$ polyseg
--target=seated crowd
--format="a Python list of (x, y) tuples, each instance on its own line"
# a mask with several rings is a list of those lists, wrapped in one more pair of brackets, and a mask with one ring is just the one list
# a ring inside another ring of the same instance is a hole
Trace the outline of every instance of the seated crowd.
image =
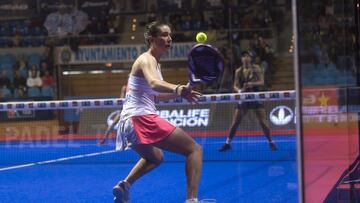
[(49, 68), (47, 61), (43, 60), (40, 63), (40, 69), (36, 64), (32, 64), (30, 68), (27, 67), (27, 62), (22, 60), (15, 62), (12, 68), (1, 68), (0, 77), (0, 99), (21, 99), (29, 97), (54, 97), (55, 81), (54, 82), (53, 72), (52, 68)]
[[(231, 86), (235, 69), (240, 65), (239, 62), (241, 51), (248, 50), (253, 54), (253, 60), (263, 68), (267, 82), (271, 71), (274, 55), (272, 47), (263, 38), (271, 38), (271, 34), (264, 33), (262, 29), (266, 30), (274, 26), (280, 19), (280, 10), (268, 10), (265, 13), (261, 12), (262, 8), (268, 7), (266, 1), (254, 4), (246, 3), (240, 3), (236, 6), (228, 5), (224, 5), (218, 1), (211, 1), (212, 7), (202, 10), (203, 3), (199, 1), (181, 1), (173, 11), (162, 10), (161, 5), (150, 5), (147, 11), (143, 14), (147, 22), (138, 22), (139, 27), (145, 25), (148, 21), (159, 20), (165, 20), (171, 23), (175, 29), (175, 36), (178, 31), (183, 31), (176, 38), (176, 42), (193, 41), (193, 39), (187, 39), (183, 33), (189, 31), (198, 32), (196, 31), (224, 30), (233, 29), (233, 33), (228, 35), (233, 39), (232, 45), (225, 45), (221, 50), (224, 56), (226, 64), (225, 73), (217, 84), (211, 84), (212, 89), (222, 89), (221, 92), (231, 92)], [(16, 98), (46, 96), (53, 97), (55, 84), (52, 64), (50, 65), (45, 61), (30, 63), (25, 59), (16, 59), (16, 63), (11, 64), (12, 68), (4, 67), (4, 63), (0, 60), (0, 98)], [(112, 7), (102, 15), (98, 16), (92, 16), (87, 12), (88, 18), (87, 24), (75, 40), (77, 45), (94, 45), (117, 44), (120, 37), (114, 37), (124, 32), (124, 26), (130, 25), (125, 16), (119, 12), (114, 12)], [(42, 19), (36, 18), (31, 18), (23, 20), (5, 21), (0, 21), (0, 47), (37, 47), (47, 45), (46, 37), (48, 32), (44, 25), (47, 17), (43, 16)], [(250, 41), (248, 47), (242, 47), (239, 42), (244, 39)], [(57, 40), (58, 44), (67, 43), (72, 44), (65, 38)], [(240, 30), (251, 30), (245, 37), (240, 35)], [(231, 8), (232, 15), (231, 22), (228, 21), (229, 12), (228, 8)]]

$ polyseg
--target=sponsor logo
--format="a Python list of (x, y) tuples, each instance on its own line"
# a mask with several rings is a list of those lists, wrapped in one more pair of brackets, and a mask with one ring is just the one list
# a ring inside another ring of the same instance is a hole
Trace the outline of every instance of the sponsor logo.
[(245, 96), (245, 100), (254, 100), (255, 99), (255, 95), (253, 94), (246, 94)]
[(67, 102), (60, 102), (59, 105), (61, 107), (68, 107), (69, 105), (69, 103)]
[(46, 103), (38, 103), (37, 107), (38, 105), (38, 108), (45, 108), (46, 107)]
[(180, 109), (178, 110), (163, 110), (157, 111), (157, 114), (161, 117), (167, 120), (173, 124), (180, 127), (196, 127), (207, 126), (209, 125), (209, 121), (210, 109)]
[(280, 94), (278, 93), (271, 93), (270, 96), (270, 98), (280, 98)]
[(175, 98), (173, 101), (176, 103), (182, 103), (183, 101), (181, 97), (177, 97), (179, 98)]
[(34, 118), (35, 116), (35, 112), (30, 110), (13, 110), (15, 111), (9, 110), (11, 111), (7, 111), (7, 118), (10, 119), (15, 119), (30, 118)]
[(100, 101), (94, 101), (94, 105), (96, 106), (100, 106)]
[(83, 106), (91, 106), (91, 105), (90, 101), (84, 101), (80, 104)]
[(292, 110), (287, 106), (278, 106), (271, 110), (271, 111), (269, 116), (270, 120), (274, 125), (281, 126), (289, 124), (293, 119), (294, 118), (294, 114)]
[(207, 100), (207, 98), (203, 96), (199, 98), (198, 102), (206, 102)]
[(109, 106), (113, 106), (114, 105), (113, 101), (104, 101), (104, 105)]
[(223, 101), (229, 101), (230, 100), (230, 96), (228, 95), (223, 95), (225, 96), (221, 96), (220, 100)]
[(23, 104), (16, 104), (16, 108), (22, 109), (20, 108), (25, 108), (25, 105)]

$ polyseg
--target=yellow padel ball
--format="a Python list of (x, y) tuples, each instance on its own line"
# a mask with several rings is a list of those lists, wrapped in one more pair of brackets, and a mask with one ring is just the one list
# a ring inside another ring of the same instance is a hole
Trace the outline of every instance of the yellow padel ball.
[(199, 43), (203, 43), (207, 40), (207, 36), (204, 32), (200, 32), (198, 33), (197, 33), (196, 37), (196, 41)]

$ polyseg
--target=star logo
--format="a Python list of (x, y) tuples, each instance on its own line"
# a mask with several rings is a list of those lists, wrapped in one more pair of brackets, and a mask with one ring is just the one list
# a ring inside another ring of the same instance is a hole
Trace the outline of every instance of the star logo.
[(328, 106), (328, 103), (330, 98), (325, 95), (323, 91), (321, 94), (321, 97), (318, 98), (319, 103), (320, 101), (320, 106)]

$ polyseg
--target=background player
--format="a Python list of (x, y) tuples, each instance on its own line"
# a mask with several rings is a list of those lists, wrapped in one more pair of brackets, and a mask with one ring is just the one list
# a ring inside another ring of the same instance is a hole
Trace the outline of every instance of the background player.
[[(260, 91), (264, 84), (264, 75), (262, 70), (257, 64), (252, 64), (252, 60), (251, 53), (247, 51), (243, 51), (241, 55), (241, 65), (235, 72), (234, 84), (233, 87), (234, 91), (239, 93), (246, 92), (255, 92)], [(236, 107), (235, 112), (231, 126), (229, 135), (225, 143), (219, 150), (221, 152), (231, 149), (231, 143), (235, 135), (237, 129), (242, 119), (245, 115), (249, 109), (255, 109), (256, 117), (259, 122), (264, 133), (269, 142), (269, 146), (272, 150), (276, 150), (277, 148), (276, 144), (273, 141), (270, 132), (269, 126), (266, 121), (266, 114), (264, 106), (261, 102), (254, 101), (252, 102), (239, 102)]]

